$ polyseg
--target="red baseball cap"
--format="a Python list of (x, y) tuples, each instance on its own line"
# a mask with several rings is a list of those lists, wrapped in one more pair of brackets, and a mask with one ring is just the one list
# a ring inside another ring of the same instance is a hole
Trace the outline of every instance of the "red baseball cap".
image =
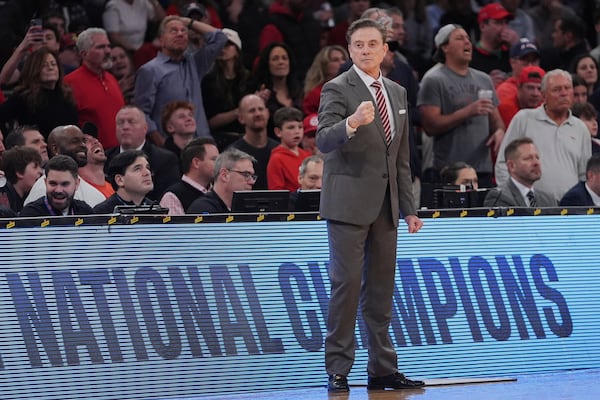
[(519, 85), (532, 82), (535, 83), (541, 83), (542, 79), (545, 75), (545, 71), (541, 68), (537, 66), (525, 66), (522, 70), (518, 78), (518, 83)]
[(316, 113), (312, 113), (305, 117), (303, 121), (304, 135), (309, 136), (315, 136), (315, 133), (317, 129), (318, 123), (318, 116)]
[(480, 9), (478, 16), (478, 22), (480, 23), (489, 19), (498, 20), (507, 19), (511, 20), (515, 17), (500, 4), (498, 3), (491, 3)]

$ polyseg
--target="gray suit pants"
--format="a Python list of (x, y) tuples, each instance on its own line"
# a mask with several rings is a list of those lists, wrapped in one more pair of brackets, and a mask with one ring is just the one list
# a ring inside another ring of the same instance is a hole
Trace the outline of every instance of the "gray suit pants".
[(329, 275), (331, 283), (331, 290), (325, 347), (326, 370), (329, 375), (334, 374), (348, 375), (353, 365), (356, 345), (355, 330), (357, 312), (359, 304), (367, 330), (369, 359), (367, 368), (369, 376), (375, 377), (389, 375), (397, 372), (397, 357), (389, 336), (389, 327), (392, 314), (392, 307), (396, 261), (397, 229), (392, 222), (389, 196), (385, 196), (385, 200), (379, 215), (371, 225), (360, 226), (334, 221), (327, 221), (330, 253)]

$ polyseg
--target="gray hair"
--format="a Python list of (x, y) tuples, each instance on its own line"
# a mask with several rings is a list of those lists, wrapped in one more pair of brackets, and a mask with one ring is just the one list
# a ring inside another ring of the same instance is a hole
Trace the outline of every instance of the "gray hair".
[(221, 169), (230, 169), (234, 167), (235, 163), (242, 160), (249, 160), (253, 163), (258, 162), (255, 158), (247, 153), (235, 148), (230, 148), (225, 151), (219, 154), (215, 162), (214, 177), (215, 182), (219, 175)]
[[(381, 16), (385, 16), (390, 17), (390, 12), (386, 9), (375, 7), (373, 7), (366, 10), (361, 14), (360, 18), (367, 18), (375, 20), (378, 20)], [(373, 14), (377, 14), (373, 19)]]
[(87, 50), (91, 48), (94, 44), (93, 37), (96, 35), (101, 35), (108, 36), (106, 31), (101, 28), (93, 27), (85, 30), (78, 35), (77, 39), (76, 46), (79, 52)]
[(318, 154), (307, 157), (303, 160), (299, 168), (299, 176), (303, 177), (306, 173), (308, 163), (313, 162), (318, 164), (324, 162), (324, 160), (322, 156)]
[(558, 76), (562, 76), (568, 79), (568, 81), (572, 84), (573, 81), (570, 73), (564, 70), (560, 69), (555, 69), (546, 73), (542, 79), (541, 86), (541, 92), (545, 92), (547, 87), (548, 81), (550, 78)]

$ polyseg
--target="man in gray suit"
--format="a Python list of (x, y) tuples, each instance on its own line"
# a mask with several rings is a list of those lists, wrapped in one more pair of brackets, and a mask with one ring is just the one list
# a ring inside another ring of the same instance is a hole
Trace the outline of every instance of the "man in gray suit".
[(489, 207), (553, 207), (557, 205), (553, 197), (549, 194), (534, 188), (534, 183), (541, 178), (541, 165), (538, 151), (532, 139), (528, 137), (524, 137), (514, 140), (507, 145), (504, 152), (507, 167), (509, 174), (509, 178), (505, 184), (489, 191), (484, 200), (484, 206)]
[(367, 329), (369, 348), (368, 375), (368, 389), (395, 389), (420, 387), (425, 383), (408, 379), (397, 370), (397, 357), (389, 335), (395, 272), (398, 221), (401, 214), (407, 224), (409, 233), (416, 233), (422, 226), (422, 221), (417, 217), (411, 190), (409, 159), (408, 117), (406, 89), (381, 76), (380, 65), (389, 48), (385, 42), (386, 29), (377, 22), (369, 19), (360, 19), (351, 24), (347, 33), (350, 55), (354, 64), (352, 68), (325, 84), (322, 92), (318, 118), (317, 145), (324, 155), (324, 172), (320, 208), (321, 216), (327, 220), (330, 254), (329, 274), (331, 285), (325, 354), (326, 369), (329, 376), (328, 387), (329, 392), (345, 392), (349, 390), (347, 378), (354, 360), (355, 344), (354, 331), (359, 303)]

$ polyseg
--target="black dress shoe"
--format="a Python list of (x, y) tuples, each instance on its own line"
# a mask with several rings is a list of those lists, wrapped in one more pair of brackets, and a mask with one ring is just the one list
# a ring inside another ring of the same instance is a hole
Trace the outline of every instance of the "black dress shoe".
[(425, 382), (417, 380), (411, 380), (407, 378), (401, 373), (397, 373), (381, 377), (368, 377), (368, 382), (367, 389), (370, 390), (398, 389), (413, 389), (423, 387)]
[(349, 388), (347, 378), (346, 376), (337, 374), (329, 375), (328, 384), (328, 392), (334, 392), (340, 393), (345, 392), (349, 392)]

